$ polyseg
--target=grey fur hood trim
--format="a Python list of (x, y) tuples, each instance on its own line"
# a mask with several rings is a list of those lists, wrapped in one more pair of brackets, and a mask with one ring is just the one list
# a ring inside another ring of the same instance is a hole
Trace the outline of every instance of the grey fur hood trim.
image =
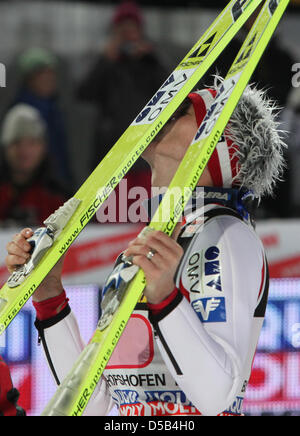
[(226, 131), (228, 138), (232, 140), (235, 151), (234, 155), (238, 157), (238, 170), (234, 182), (240, 186), (245, 187), (251, 191), (255, 197), (260, 198), (265, 195), (272, 195), (275, 186), (277, 181), (282, 180), (282, 176), (285, 166), (285, 162), (283, 154), (286, 145), (283, 139), (284, 132), (279, 129), (280, 123), (276, 120), (278, 116), (278, 108), (273, 101), (267, 98), (266, 92), (258, 90), (253, 86), (247, 86), (230, 120), (227, 131)]

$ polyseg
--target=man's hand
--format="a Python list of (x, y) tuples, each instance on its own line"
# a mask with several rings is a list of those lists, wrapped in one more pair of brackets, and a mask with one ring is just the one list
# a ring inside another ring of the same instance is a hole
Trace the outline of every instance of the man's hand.
[(158, 304), (170, 295), (175, 288), (174, 278), (177, 268), (183, 255), (183, 249), (177, 242), (164, 233), (159, 231), (152, 231), (143, 236), (138, 237), (130, 243), (128, 248), (124, 253), (125, 256), (133, 256), (133, 263), (141, 268), (144, 272), (147, 284), (144, 293), (149, 303), (154, 304)]
[[(14, 236), (12, 240), (6, 246), (8, 254), (6, 258), (6, 265), (9, 272), (13, 273), (17, 267), (24, 265), (29, 260), (30, 256), (31, 245), (26, 241), (34, 234), (33, 230), (29, 228), (25, 228), (19, 233)], [(63, 263), (63, 258), (58, 262), (45, 278), (35, 292), (33, 296), (34, 301), (38, 302), (60, 295), (63, 289), (61, 278)]]

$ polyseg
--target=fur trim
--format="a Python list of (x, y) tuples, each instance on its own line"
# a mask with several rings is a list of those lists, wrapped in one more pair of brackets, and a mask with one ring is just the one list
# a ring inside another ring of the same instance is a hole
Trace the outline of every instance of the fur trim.
[[(260, 198), (265, 195), (272, 195), (276, 182), (282, 180), (283, 171), (286, 165), (283, 153), (285, 148), (287, 147), (283, 139), (283, 131), (279, 129), (280, 123), (275, 119), (278, 115), (278, 108), (272, 100), (268, 99), (265, 91), (258, 90), (253, 86), (247, 86), (239, 102), (232, 115), (226, 131), (227, 137), (233, 141), (234, 155), (238, 157), (238, 162), (237, 175), (233, 182), (250, 190), (256, 198)], [(224, 80), (217, 77), (215, 80), (219, 82)], [(221, 85), (218, 82), (216, 89)]]

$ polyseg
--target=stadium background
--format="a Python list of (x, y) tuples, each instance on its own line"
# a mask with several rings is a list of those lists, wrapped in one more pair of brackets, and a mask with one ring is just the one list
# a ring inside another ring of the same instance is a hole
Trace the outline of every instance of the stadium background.
[[(254, 414), (300, 415), (300, 221), (297, 216), (258, 220), (257, 229), (266, 248), (270, 263), (271, 283), (270, 298), (266, 318), (253, 367), (253, 372), (246, 396), (245, 413)], [(0, 1), (0, 60), (7, 68), (7, 86), (1, 90), (0, 116), (2, 116), (18, 82), (18, 74), (16, 70), (16, 58), (26, 48), (38, 45), (54, 51), (61, 61), (61, 78), (63, 85), (63, 100), (68, 107), (72, 102), (72, 81), (76, 80), (89, 68), (98, 52), (105, 43), (107, 28), (114, 7), (119, 2), (81, 1), (13, 1)], [(117, 255), (140, 229), (138, 225), (104, 225), (90, 224), (71, 248), (64, 270), (64, 279), (73, 308), (78, 318), (84, 339), (89, 340), (99, 315), (99, 291)], [(149, 38), (154, 42), (159, 56), (169, 70), (174, 67), (227, 2), (217, 1), (146, 1), (139, 1), (143, 8)], [(30, 301), (0, 340), (0, 353), (9, 364), (15, 385), (21, 391), (20, 404), (32, 415), (38, 415), (55, 389), (42, 353), (34, 326), (34, 314)], [(91, 142), (91, 129), (95, 115), (93, 109), (74, 102), (69, 119), (71, 141), (70, 158), (78, 187), (84, 181), (89, 169), (89, 148), (82, 153), (82, 145)], [(291, 53), (296, 62), (300, 62), (300, 0), (294, 0), (278, 30), (281, 44)], [(0, 230), (0, 285), (5, 282), (7, 275), (4, 265), (5, 245), (19, 228)], [(292, 80), (292, 75), (282, 80)], [(65, 77), (72, 78), (64, 82)]]

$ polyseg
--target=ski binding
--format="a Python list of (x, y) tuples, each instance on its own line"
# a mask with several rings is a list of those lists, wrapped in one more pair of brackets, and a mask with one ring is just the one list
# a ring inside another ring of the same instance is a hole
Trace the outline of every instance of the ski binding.
[(68, 222), (81, 202), (81, 201), (73, 197), (51, 215), (44, 221), (45, 227), (38, 228), (34, 233), (32, 237), (27, 240), (31, 246), (31, 257), (25, 264), (16, 269), (7, 280), (7, 283), (10, 288), (14, 288), (20, 285), (39, 263), (45, 254), (53, 244)]
[(102, 314), (100, 319), (98, 323), (98, 327), (101, 331), (105, 329), (111, 322), (115, 313), (119, 306), (122, 300), (128, 285), (133, 278), (136, 274), (139, 268), (137, 265), (132, 264), (129, 258), (124, 258), (124, 261), (117, 265), (111, 274), (108, 278), (102, 292), (103, 299), (101, 304)]

